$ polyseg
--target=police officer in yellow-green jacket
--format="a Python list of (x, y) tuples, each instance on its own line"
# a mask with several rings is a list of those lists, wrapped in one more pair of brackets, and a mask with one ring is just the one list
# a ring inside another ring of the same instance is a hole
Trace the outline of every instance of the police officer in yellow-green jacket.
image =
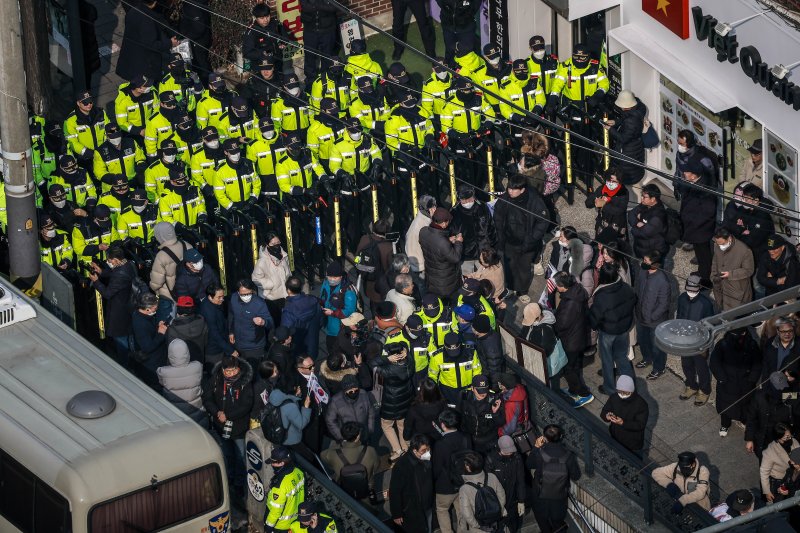
[[(546, 102), (545, 94), (539, 85), (538, 79), (530, 77), (526, 60), (514, 60), (512, 67), (512, 77), (501, 84), (500, 90), (503, 97), (516, 106), (534, 114), (541, 114)], [(518, 125), (534, 125), (533, 121), (519, 109), (505, 102), (500, 102), (499, 107), (503, 117)]]
[(100, 204), (95, 207), (92, 218), (80, 218), (72, 231), (72, 241), (76, 256), (81, 272), (85, 275), (92, 271), (89, 266), (93, 259), (105, 261), (105, 253), (112, 243), (119, 240), (119, 236), (111, 220), (111, 212), (108, 206)]
[(330, 98), (334, 100), (339, 111), (339, 116), (343, 117), (346, 113), (350, 103), (355, 84), (351, 74), (344, 71), (344, 64), (337, 60), (333, 59), (330, 66), (321, 72), (317, 79), (313, 81), (310, 94), (310, 101), (312, 109), (316, 113), (320, 113), (320, 104), (323, 98)]
[(270, 198), (278, 199), (279, 194), (276, 173), (277, 162), (286, 151), (282, 139), (278, 136), (271, 118), (264, 117), (259, 120), (260, 138), (248, 146), (246, 152), (246, 157), (254, 163), (256, 171), (261, 181), (261, 195)]
[(98, 200), (98, 205), (107, 205), (111, 211), (111, 217), (114, 228), (121, 212), (126, 208), (130, 206), (130, 193), (131, 189), (128, 180), (120, 174), (109, 175), (111, 184), (111, 188), (108, 192), (101, 194)]
[(419, 387), (424, 379), (427, 378), (429, 362), (430, 356), (438, 349), (433, 342), (431, 333), (426, 330), (422, 320), (418, 314), (413, 314), (407, 318), (403, 329), (405, 337), (409, 343), (415, 366), (415, 373), (413, 379), (413, 383), (415, 390)]
[(174, 168), (170, 170), (170, 180), (159, 198), (157, 206), (158, 216), (158, 221), (164, 221), (169, 222), (176, 226), (180, 224), (191, 227), (206, 220), (207, 215), (204, 197), (198, 188), (190, 183), (188, 177), (182, 170)]
[(196, 118), (198, 127), (202, 129), (208, 126), (212, 126), (216, 128), (220, 117), (226, 108), (228, 108), (233, 98), (237, 93), (228, 89), (224, 78), (216, 72), (211, 72), (208, 77), (208, 88), (203, 94), (196, 107)]
[(329, 166), (330, 155), (332, 146), (340, 139), (344, 131), (344, 125), (342, 120), (338, 118), (339, 111), (334, 100), (330, 98), (323, 98), (320, 104), (320, 111), (310, 125), (307, 134), (307, 144), (312, 154), (328, 173), (330, 171)]
[(539, 87), (544, 93), (546, 97), (550, 94), (559, 65), (559, 61), (557, 56), (552, 54), (546, 54), (546, 47), (544, 38), (538, 34), (530, 38), (529, 43), (531, 54), (526, 61), (530, 78), (537, 81)]
[(154, 226), (158, 221), (156, 208), (149, 203), (146, 193), (143, 189), (135, 189), (130, 194), (130, 206), (124, 209), (118, 217), (116, 223), (117, 232), (121, 240), (131, 239), (135, 239), (143, 243), (150, 243), (154, 237)]
[(174, 126), (182, 114), (178, 108), (176, 99), (174, 93), (168, 91), (159, 94), (159, 109), (150, 117), (145, 128), (145, 136), (144, 141), (145, 149), (145, 153), (148, 158), (153, 159), (157, 156), (156, 150), (160, 147), (161, 143), (172, 135), (174, 131)]
[(495, 116), (494, 110), (480, 92), (476, 91), (473, 84), (463, 78), (459, 78), (454, 83), (455, 92), (447, 99), (440, 117), (442, 131), (452, 138), (468, 139), (472, 135), (482, 133)]
[(473, 77), (475, 72), (481, 69), (485, 66), (485, 60), (482, 58), (472, 49), (472, 42), (466, 42), (458, 41), (455, 46), (455, 52), (454, 59), (457, 66), (456, 70), (460, 75), (476, 81)]
[(203, 87), (198, 75), (194, 72), (188, 69), (182, 56), (177, 53), (172, 53), (167, 68), (167, 72), (158, 84), (158, 93), (171, 92), (175, 95), (179, 108), (184, 112), (193, 113), (196, 107), (198, 95), (202, 93)]
[(455, 305), (458, 306), (464, 304), (471, 306), (477, 315), (486, 315), (489, 319), (492, 329), (496, 329), (496, 319), (494, 310), (487, 299), (480, 293), (480, 284), (479, 280), (471, 278), (465, 278), (462, 287), (459, 291), (459, 294)]
[(202, 142), (194, 120), (187, 114), (183, 113), (177, 120), (173, 134), (168, 138), (176, 142), (178, 153), (178, 158), (184, 162), (188, 166), (190, 163), (192, 152), (201, 146)]
[(63, 129), (66, 139), (73, 154), (87, 168), (92, 163), (94, 151), (105, 141), (105, 126), (109, 119), (102, 107), (96, 106), (94, 99), (89, 91), (81, 91), (76, 98), (76, 107), (67, 117), (64, 122)]
[(336, 533), (338, 532), (335, 520), (329, 515), (319, 512), (315, 502), (305, 501), (299, 505), (298, 514), (298, 519), (290, 525), (289, 530), (293, 533)]
[(458, 405), (461, 393), (471, 387), (473, 377), (482, 373), (482, 367), (473, 343), (463, 343), (458, 333), (450, 332), (445, 337), (444, 348), (436, 351), (430, 358), (428, 370), (428, 377), (437, 382), (444, 398), (449, 405)]
[[(303, 472), (295, 466), (288, 448), (282, 445), (273, 446), (269, 460), (273, 468), (273, 475), (270, 481), (265, 499), (266, 503), (265, 518), (265, 533), (289, 532), (291, 526), (298, 518), (299, 505), (305, 501), (305, 484)], [(304, 405), (301, 409), (301, 413), (310, 413), (310, 397), (306, 396)]]
[(273, 100), (270, 110), (272, 120), (278, 133), (289, 133), (298, 132), (305, 141), (306, 131), (310, 124), (313, 112), (307, 99), (301, 92), (300, 82), (295, 74), (284, 77), (283, 90), (278, 97)]
[(127, 133), (142, 143), (144, 139), (146, 125), (151, 116), (157, 111), (158, 103), (157, 94), (152, 90), (153, 80), (143, 75), (137, 75), (129, 82), (124, 82), (119, 86), (117, 95), (114, 101), (114, 110), (117, 123), (122, 131)]
[(422, 320), (423, 326), (431, 335), (431, 342), (438, 348), (443, 348), (446, 334), (450, 332), (451, 328), (451, 309), (443, 303), (441, 299), (432, 294), (427, 294), (423, 297), (421, 309), (415, 313)]
[(383, 92), (376, 89), (371, 78), (367, 76), (361, 76), (356, 82), (357, 91), (354, 95), (347, 110), (348, 116), (359, 119), (365, 131), (371, 131), (374, 136), (382, 136), (384, 128), (384, 123), (388, 116), (389, 109)]
[(122, 174), (130, 181), (134, 181), (138, 177), (141, 181), (146, 166), (144, 153), (139, 146), (132, 138), (123, 136), (118, 125), (114, 123), (108, 123), (105, 128), (106, 140), (95, 152), (93, 166), (95, 178), (101, 180), (101, 193), (109, 192), (111, 185), (106, 176)]
[(50, 215), (45, 213), (39, 213), (39, 225), (40, 233), (39, 238), (41, 261), (50, 265), (62, 271), (64, 271), (72, 267), (74, 263), (74, 251), (67, 232), (57, 228), (56, 224)]
[(347, 63), (344, 70), (352, 76), (352, 89), (356, 90), (355, 81), (358, 77), (368, 76), (376, 82), (379, 78), (383, 77), (383, 68), (375, 61), (374, 61), (367, 51), (366, 41), (363, 39), (356, 39), (351, 42), (350, 55), (348, 56)]
[(5, 187), (5, 183), (2, 181), (0, 181), (0, 232), (5, 235), (7, 234), (7, 226), (8, 220), (6, 204)]
[(34, 182), (44, 194), (48, 185), (50, 176), (58, 169), (58, 159), (69, 152), (69, 148), (63, 133), (61, 122), (57, 121), (45, 121), (42, 117), (32, 116), (30, 125), (32, 153), (31, 158)]
[(261, 188), (261, 182), (255, 170), (253, 162), (243, 157), (242, 146), (237, 139), (227, 139), (223, 144), (223, 149), (226, 159), (216, 170), (212, 184), (215, 196), (220, 207), (224, 209), (229, 209), (233, 207), (243, 207), (248, 202), (256, 202), (260, 196)]
[(432, 122), (422, 111), (418, 104), (418, 97), (412, 93), (407, 93), (399, 105), (392, 110), (385, 124), (386, 145), (390, 148), (393, 157), (399, 150), (404, 152), (415, 149), (420, 150), (433, 139), (434, 133)]
[(583, 44), (576, 44), (571, 57), (565, 61), (559, 64), (548, 98), (547, 107), (554, 111), (557, 106), (571, 104), (588, 113), (601, 104), (609, 88), (609, 81), (604, 70), (597, 61), (590, 58), (589, 48)]
[(325, 170), (316, 160), (308, 149), (303, 147), (303, 143), (298, 133), (294, 133), (285, 138), (286, 151), (278, 160), (276, 167), (276, 176), (281, 199), (284, 195), (299, 196), (307, 194), (312, 195), (320, 178), (325, 175)]
[(186, 171), (186, 165), (184, 161), (178, 158), (178, 151), (176, 143), (172, 139), (168, 139), (163, 142), (158, 150), (158, 154), (159, 158), (148, 166), (144, 173), (144, 186), (150, 201), (154, 204), (163, 191), (165, 185), (169, 180), (169, 171), (173, 168), (177, 168)]
[(96, 200), (98, 195), (93, 181), (88, 175), (87, 171), (79, 166), (74, 156), (70, 155), (65, 155), (60, 158), (58, 163), (59, 167), (57, 171), (50, 175), (48, 190), (53, 185), (61, 185), (65, 191), (66, 199), (72, 202), (77, 207), (81, 208), (85, 207), (90, 200)]
[(510, 62), (503, 60), (501, 48), (497, 44), (489, 43), (483, 47), (483, 54), (485, 61), (483, 66), (473, 73), (472, 78), (479, 89), (481, 89), (487, 102), (493, 107), (496, 115), (499, 114), (499, 99), (493, 94), (499, 94), (501, 84), (509, 79), (511, 75), (512, 65)]
[(224, 162), (225, 158), (221, 145), (217, 129), (213, 126), (206, 126), (200, 133), (202, 145), (192, 151), (190, 158), (190, 183), (201, 189), (206, 197), (213, 196), (213, 186), (211, 185), (217, 166)]
[(217, 126), (221, 142), (223, 142), (227, 139), (236, 139), (242, 146), (246, 146), (260, 137), (260, 133), (258, 129), (258, 119), (255, 113), (250, 107), (246, 99), (240, 96), (235, 96), (232, 100), (230, 105), (220, 116)]
[(355, 118), (349, 118), (344, 121), (346, 129), (332, 146), (330, 152), (329, 168), (331, 173), (340, 178), (344, 175), (367, 174), (374, 165), (383, 166), (381, 152), (370, 136), (364, 137), (361, 123)]
[(439, 117), (446, 102), (452, 90), (453, 75), (447, 70), (444, 64), (444, 58), (439, 57), (433, 65), (433, 72), (430, 78), (423, 83), (420, 107), (424, 115), (430, 117), (434, 120), (436, 129), (439, 129)]

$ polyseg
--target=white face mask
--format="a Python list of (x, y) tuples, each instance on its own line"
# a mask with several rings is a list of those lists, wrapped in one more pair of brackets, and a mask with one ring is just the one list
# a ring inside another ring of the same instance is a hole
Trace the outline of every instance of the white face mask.
[(539, 50), (533, 52), (532, 55), (536, 60), (540, 60), (544, 58), (545, 54), (545, 50)]
[(686, 291), (687, 296), (691, 299), (693, 299), (697, 297), (699, 293), (699, 291)]
[(618, 396), (622, 399), (625, 400), (631, 397), (632, 395), (632, 393), (624, 393), (618, 392)]
[(214, 140), (205, 143), (206, 147), (213, 150), (214, 149), (218, 149), (220, 145), (220, 144), (219, 140)]
[(612, 191), (616, 189), (619, 185), (619, 183), (615, 182), (607, 181), (605, 184), (608, 189)]
[(496, 67), (500, 64), (500, 58), (493, 60), (487, 60), (487, 61), (491, 66)]
[(52, 201), (52, 203), (56, 208), (60, 209), (64, 207), (66, 203), (66, 200), (63, 200), (59, 201)]
[(120, 137), (116, 138), (110, 138), (108, 139), (110, 143), (116, 147), (120, 146), (122, 141), (122, 138)]
[(568, 247), (568, 242), (566, 242), (559, 240), (558, 242), (561, 247), (566, 248)]
[(677, 149), (679, 153), (681, 153), (682, 154), (687, 152), (688, 151), (688, 147), (680, 145), (678, 145)]
[(460, 204), (466, 209), (470, 209), (476, 203), (473, 201), (469, 201), (471, 202), (467, 202)]
[(147, 94), (151, 92), (152, 91), (152, 87), (147, 87), (143, 89), (143, 94)]
[(232, 154), (228, 156), (231, 162), (234, 163), (238, 163), (241, 157), (241, 154)]
[(248, 303), (250, 302), (252, 298), (252, 294), (249, 294), (245, 295), (240, 295), (240, 298), (243, 303)]
[(731, 242), (721, 245), (718, 245), (719, 249), (722, 251), (726, 251), (732, 244)]
[(45, 234), (47, 238), (54, 238), (56, 235), (56, 230), (54, 229), (50, 229), (45, 232)]
[(133, 206), (133, 210), (138, 214), (141, 214), (146, 208), (147, 207), (146, 204), (145, 205), (137, 206)]
[(146, 315), (147, 316), (155, 316), (155, 315), (157, 311), (155, 310), (151, 312), (147, 312)]
[(193, 268), (198, 271), (202, 269), (204, 264), (204, 262), (201, 258), (201, 260), (195, 263), (191, 263), (192, 268)]
[(172, 163), (175, 161), (176, 157), (176, 155), (165, 155), (164, 154), (163, 159), (166, 163)]
[(298, 87), (287, 90), (291, 96), (296, 96), (300, 94), (300, 88)]
[(351, 139), (355, 142), (359, 142), (360, 141), (362, 137), (362, 133), (360, 132), (355, 132), (357, 133), (353, 133), (349, 134)]
[(430, 461), (431, 459), (431, 452), (429, 451), (427, 451), (421, 455), (420, 458), (421, 460), (426, 461)]
[(270, 131), (262, 132), (262, 137), (267, 140), (270, 140), (274, 138), (275, 136), (275, 131), (273, 130), (268, 130)]
[(444, 71), (446, 72), (440, 72), (436, 73), (436, 77), (440, 80), (442, 81), (446, 80), (448, 76), (448, 72)]

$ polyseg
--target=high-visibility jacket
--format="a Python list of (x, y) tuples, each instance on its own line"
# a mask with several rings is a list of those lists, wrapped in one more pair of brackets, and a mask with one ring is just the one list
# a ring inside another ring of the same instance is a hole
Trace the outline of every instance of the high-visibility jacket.
[[(114, 242), (119, 240), (119, 236), (113, 224), (106, 230), (102, 230), (90, 220), (84, 219), (72, 229), (72, 243), (78, 261), (89, 264), (95, 256), (102, 261), (106, 259), (105, 251), (101, 251), (98, 246), (102, 244), (110, 245)], [(82, 265), (81, 269), (84, 273), (88, 273), (88, 269)]]
[(409, 121), (405, 116), (400, 113), (400, 107), (398, 106), (393, 109), (385, 123), (385, 130), (386, 144), (394, 154), (399, 148), (401, 144), (421, 149), (424, 145), (428, 135), (434, 135), (433, 125), (430, 119), (420, 113), (417, 114), (415, 120)]
[[(433, 341), (433, 336), (426, 336), (415, 339), (410, 339), (411, 349), (413, 355), (415, 367), (415, 372), (420, 372), (428, 368), (430, 356), (436, 352), (437, 348)], [(426, 337), (428, 341), (424, 341)]]
[(357, 171), (365, 174), (371, 167), (373, 162), (381, 159), (381, 152), (375, 144), (370, 138), (362, 136), (361, 140), (357, 143), (352, 140), (346, 133), (335, 143), (331, 149), (329, 167), (332, 174), (334, 174), (340, 169), (352, 175)]
[(272, 480), (271, 487), (266, 497), (266, 508), (265, 526), (279, 530), (287, 530), (297, 519), (299, 505), (304, 502), (304, 475), (300, 469), (296, 467), (291, 471)]
[(451, 359), (443, 349), (438, 350), (430, 357), (428, 369), (428, 377), (443, 386), (464, 391), (472, 386), (472, 378), (482, 373), (482, 367), (477, 352), (472, 344), (464, 344), (458, 357)]
[(175, 79), (171, 73), (167, 73), (158, 84), (158, 94), (169, 91), (174, 94), (180, 107), (184, 109), (189, 113), (194, 112), (197, 104), (197, 97), (192, 82), (188, 77), (189, 72), (187, 70), (187, 76), (182, 84)]
[[(107, 141), (102, 144), (94, 153), (93, 168), (95, 178), (101, 180), (108, 174), (123, 174), (129, 181), (135, 179), (137, 172), (137, 166), (143, 165), (145, 161), (145, 157), (143, 152), (139, 146), (133, 139), (126, 137), (123, 138), (119, 148)], [(100, 191), (104, 193), (109, 191), (111, 187), (108, 183), (102, 182)]]
[[(484, 88), (493, 93), (501, 93), (500, 88), (501, 84), (509, 80), (512, 76), (510, 63), (501, 63), (500, 68), (496, 70), (492, 68), (487, 64), (472, 74), (478, 89)], [(494, 96), (484, 91), (484, 98), (491, 106), (497, 106), (500, 101)]]
[(447, 100), (443, 108), (441, 118), (441, 130), (447, 134), (451, 129), (459, 133), (470, 133), (475, 132), (484, 121), (493, 119), (495, 114), (493, 109), (482, 95), (474, 97), (472, 103), (467, 107), (458, 96), (456, 91)]
[(50, 176), (48, 183), (48, 188), (55, 184), (60, 184), (64, 189), (66, 194), (66, 198), (71, 201), (78, 207), (82, 208), (86, 206), (88, 199), (93, 198), (97, 198), (98, 195), (94, 183), (83, 168), (79, 168), (74, 177), (67, 179), (57, 171)]
[(299, 161), (294, 159), (286, 153), (277, 161), (276, 172), (276, 176), (281, 198), (283, 194), (291, 194), (292, 187), (310, 188), (325, 172), (323, 168), (312, 155), (308, 154), (304, 155)]
[(169, 181), (169, 169), (175, 167), (180, 168), (186, 171), (185, 163), (181, 160), (177, 158), (172, 164), (168, 165), (160, 159), (150, 164), (144, 173), (144, 185), (149, 201), (154, 204), (163, 192), (166, 185)]
[[(316, 528), (313, 531), (313, 533), (337, 533), (337, 527), (334, 519), (330, 516), (323, 513), (317, 513), (318, 520)], [(310, 529), (302, 525), (299, 521), (294, 521), (289, 527), (290, 533), (310, 533)]]
[(282, 97), (278, 97), (273, 100), (271, 105), (270, 114), (277, 133), (286, 132), (291, 132), (308, 128), (312, 117), (314, 113), (309, 104), (304, 99), (291, 97), (288, 102)]
[(528, 56), (527, 63), (530, 79), (535, 79), (539, 81), (539, 86), (545, 94), (545, 97), (551, 93), (552, 88), (559, 65), (558, 57), (555, 55), (544, 56), (540, 63), (531, 56)]
[[(220, 115), (222, 114), (226, 107), (221, 100), (217, 98), (207, 90), (204, 90), (201, 98), (197, 104), (196, 111), (196, 120), (198, 128), (202, 129), (208, 126), (217, 127)], [(231, 94), (236, 95), (236, 93)]]
[(594, 95), (596, 91), (608, 92), (609, 86), (609, 81), (604, 70), (595, 60), (591, 60), (587, 66), (581, 69), (576, 68), (572, 63), (572, 57), (559, 64), (551, 90), (550, 94), (559, 95), (569, 100), (581, 102)]
[(119, 86), (117, 95), (114, 101), (114, 110), (117, 123), (120, 129), (133, 135), (139, 135), (146, 125), (149, 119), (157, 109), (158, 103), (157, 93), (153, 90), (138, 97), (134, 97), (131, 93), (130, 82), (124, 82)]
[(119, 236), (122, 241), (127, 238), (138, 239), (145, 243), (150, 242), (154, 237), (154, 226), (158, 222), (156, 208), (152, 205), (147, 205), (142, 213), (138, 213), (130, 206), (125, 208), (118, 217), (115, 225)]
[(400, 344), (404, 345), (408, 353), (408, 357), (412, 357), (411, 350), (411, 343), (405, 334), (403, 328), (398, 328), (393, 331), (387, 336), (384, 345), (384, 349), (387, 345), (394, 344)]
[(253, 110), (250, 117), (241, 123), (238, 119), (230, 116), (230, 111), (226, 109), (220, 116), (217, 126), (217, 130), (219, 134), (220, 142), (224, 142), (228, 138), (238, 139), (243, 137), (248, 140), (248, 144), (262, 137), (258, 125), (258, 118)]
[(442, 110), (448, 97), (452, 92), (451, 88), (453, 79), (452, 75), (448, 73), (446, 80), (440, 80), (434, 73), (423, 85), (420, 107), (426, 116), (432, 117), (441, 115)]
[(341, 139), (344, 132), (341, 122), (336, 121), (333, 127), (327, 125), (321, 121), (316, 119), (311, 122), (308, 130), (307, 139), (307, 145), (311, 151), (312, 155), (321, 161), (329, 161), (331, 149), (334, 143)]
[(40, 237), (40, 251), (41, 261), (55, 267), (57, 267), (66, 261), (71, 266), (74, 261), (74, 250), (67, 233), (64, 230), (56, 229), (56, 236), (49, 241), (46, 241)]
[(105, 133), (105, 126), (108, 122), (108, 118), (105, 112), (102, 108), (94, 107), (88, 116), (78, 111), (73, 110), (67, 117), (64, 122), (63, 127), (64, 134), (71, 150), (78, 157), (83, 156), (87, 149), (95, 150), (106, 140)]
[[(511, 78), (502, 83), (500, 88), (502, 96), (517, 106), (531, 112), (538, 111), (546, 105), (546, 96), (536, 80), (531, 79), (522, 81), (515, 78)], [(504, 102), (499, 103), (501, 115), (508, 120), (513, 114), (522, 115), (521, 111)]]
[(372, 59), (368, 53), (362, 54), (350, 55), (344, 68), (345, 72), (351, 74), (351, 90), (357, 91), (356, 82), (359, 77), (367, 76), (374, 80), (383, 76), (383, 71), (380, 65)]
[(189, 185), (183, 195), (174, 189), (168, 184), (159, 199), (157, 207), (158, 213), (158, 221), (166, 221), (175, 224), (179, 223), (190, 227), (198, 223), (198, 218), (206, 215), (206, 209), (204, 197), (196, 186)]
[(50, 175), (56, 170), (59, 156), (64, 154), (57, 154), (51, 151), (47, 146), (44, 140), (44, 134), (45, 118), (35, 115), (29, 118), (31, 125), (36, 124), (36, 129), (31, 131), (31, 141), (32, 151), (31, 158), (34, 182), (38, 187), (47, 182)]
[(285, 148), (277, 135), (270, 140), (262, 138), (250, 144), (247, 148), (246, 157), (254, 163), (256, 171), (261, 179), (262, 189), (262, 194), (266, 196), (277, 197), (278, 193), (276, 178), (276, 169), (278, 160), (285, 154)]
[(255, 170), (253, 162), (243, 157), (235, 168), (227, 161), (218, 167), (215, 173), (212, 184), (217, 201), (222, 208), (228, 209), (235, 203), (244, 202), (251, 198), (259, 198), (261, 190), (261, 181)]
[[(477, 316), (478, 315), (485, 315), (489, 318), (490, 324), (492, 329), (496, 329), (496, 319), (494, 310), (487, 299), (482, 295), (481, 294), (476, 302), (473, 298), (468, 302), (468, 305), (472, 306)], [(464, 303), (464, 296), (460, 294), (458, 297), (456, 307)], [(457, 325), (457, 321), (455, 313), (453, 313), (453, 320)]]
[(310, 95), (310, 103), (314, 113), (319, 113), (319, 106), (322, 99), (327, 97), (335, 100), (339, 110), (339, 117), (344, 117), (350, 104), (352, 95), (352, 79), (350, 75), (345, 72), (339, 81), (328, 76), (324, 71), (317, 79), (313, 82)]
[(108, 206), (111, 212), (111, 217), (112, 223), (116, 228), (116, 223), (120, 214), (125, 208), (130, 207), (130, 202), (129, 195), (121, 199), (114, 194), (113, 191), (109, 191), (100, 195), (98, 199), (98, 205), (104, 205)]
[(383, 123), (388, 117), (389, 109), (386, 103), (385, 97), (381, 97), (379, 103), (370, 104), (361, 98), (361, 96), (355, 96), (352, 100), (347, 110), (349, 116), (358, 119), (366, 130), (375, 130), (379, 123)]
[(442, 304), (441, 300), (439, 300), (439, 311), (436, 316), (430, 317), (422, 310), (415, 312), (421, 319), (425, 328), (431, 335), (431, 340), (436, 347), (440, 348), (444, 347), (444, 336), (451, 331), (451, 313), (450, 309)]
[(217, 167), (225, 161), (225, 156), (223, 151), (220, 147), (213, 151), (204, 146), (200, 147), (192, 151), (190, 158), (191, 183), (196, 186), (201, 188), (206, 185), (210, 186)]
[(146, 155), (151, 158), (157, 156), (157, 150), (160, 146), (162, 141), (170, 137), (174, 131), (173, 123), (161, 112), (157, 111), (149, 119), (145, 128), (145, 135), (144, 142)]
[(455, 61), (458, 66), (457, 71), (460, 75), (471, 79), (476, 83), (478, 82), (473, 77), (474, 73), (485, 66), (485, 60), (473, 51), (471, 51), (463, 56), (455, 58)]

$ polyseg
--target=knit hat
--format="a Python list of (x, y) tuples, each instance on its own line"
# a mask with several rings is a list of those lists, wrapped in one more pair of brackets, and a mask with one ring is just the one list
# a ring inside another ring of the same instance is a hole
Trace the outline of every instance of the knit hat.
[(524, 326), (530, 326), (540, 319), (542, 312), (541, 308), (538, 303), (530, 303), (525, 306), (523, 312), (523, 319), (521, 323)]
[(616, 385), (616, 389), (619, 391), (633, 393), (635, 389), (634, 379), (627, 375), (622, 374), (618, 377)]
[(335, 277), (340, 277), (344, 276), (345, 272), (341, 264), (337, 261), (332, 261), (334, 262), (329, 263), (326, 270), (326, 276)]
[(498, 448), (501, 453), (506, 454), (510, 454), (516, 452), (516, 448), (513, 441), (511, 437), (507, 435), (502, 435), (498, 440)]
[(492, 332), (491, 322), (488, 316), (484, 314), (479, 314), (472, 322), (472, 326), (474, 331), (481, 334), (488, 333)]
[(341, 383), (341, 390), (345, 392), (355, 388), (359, 388), (358, 380), (355, 375), (347, 374), (342, 378)]

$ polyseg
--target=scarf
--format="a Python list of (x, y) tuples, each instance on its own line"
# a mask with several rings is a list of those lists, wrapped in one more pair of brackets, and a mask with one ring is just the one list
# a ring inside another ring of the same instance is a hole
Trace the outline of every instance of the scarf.
[(615, 189), (613, 191), (607, 188), (608, 187), (604, 184), (601, 191), (602, 195), (602, 196), (606, 198), (606, 201), (610, 201), (610, 199), (614, 197), (622, 188), (622, 184), (618, 184), (620, 185)]

